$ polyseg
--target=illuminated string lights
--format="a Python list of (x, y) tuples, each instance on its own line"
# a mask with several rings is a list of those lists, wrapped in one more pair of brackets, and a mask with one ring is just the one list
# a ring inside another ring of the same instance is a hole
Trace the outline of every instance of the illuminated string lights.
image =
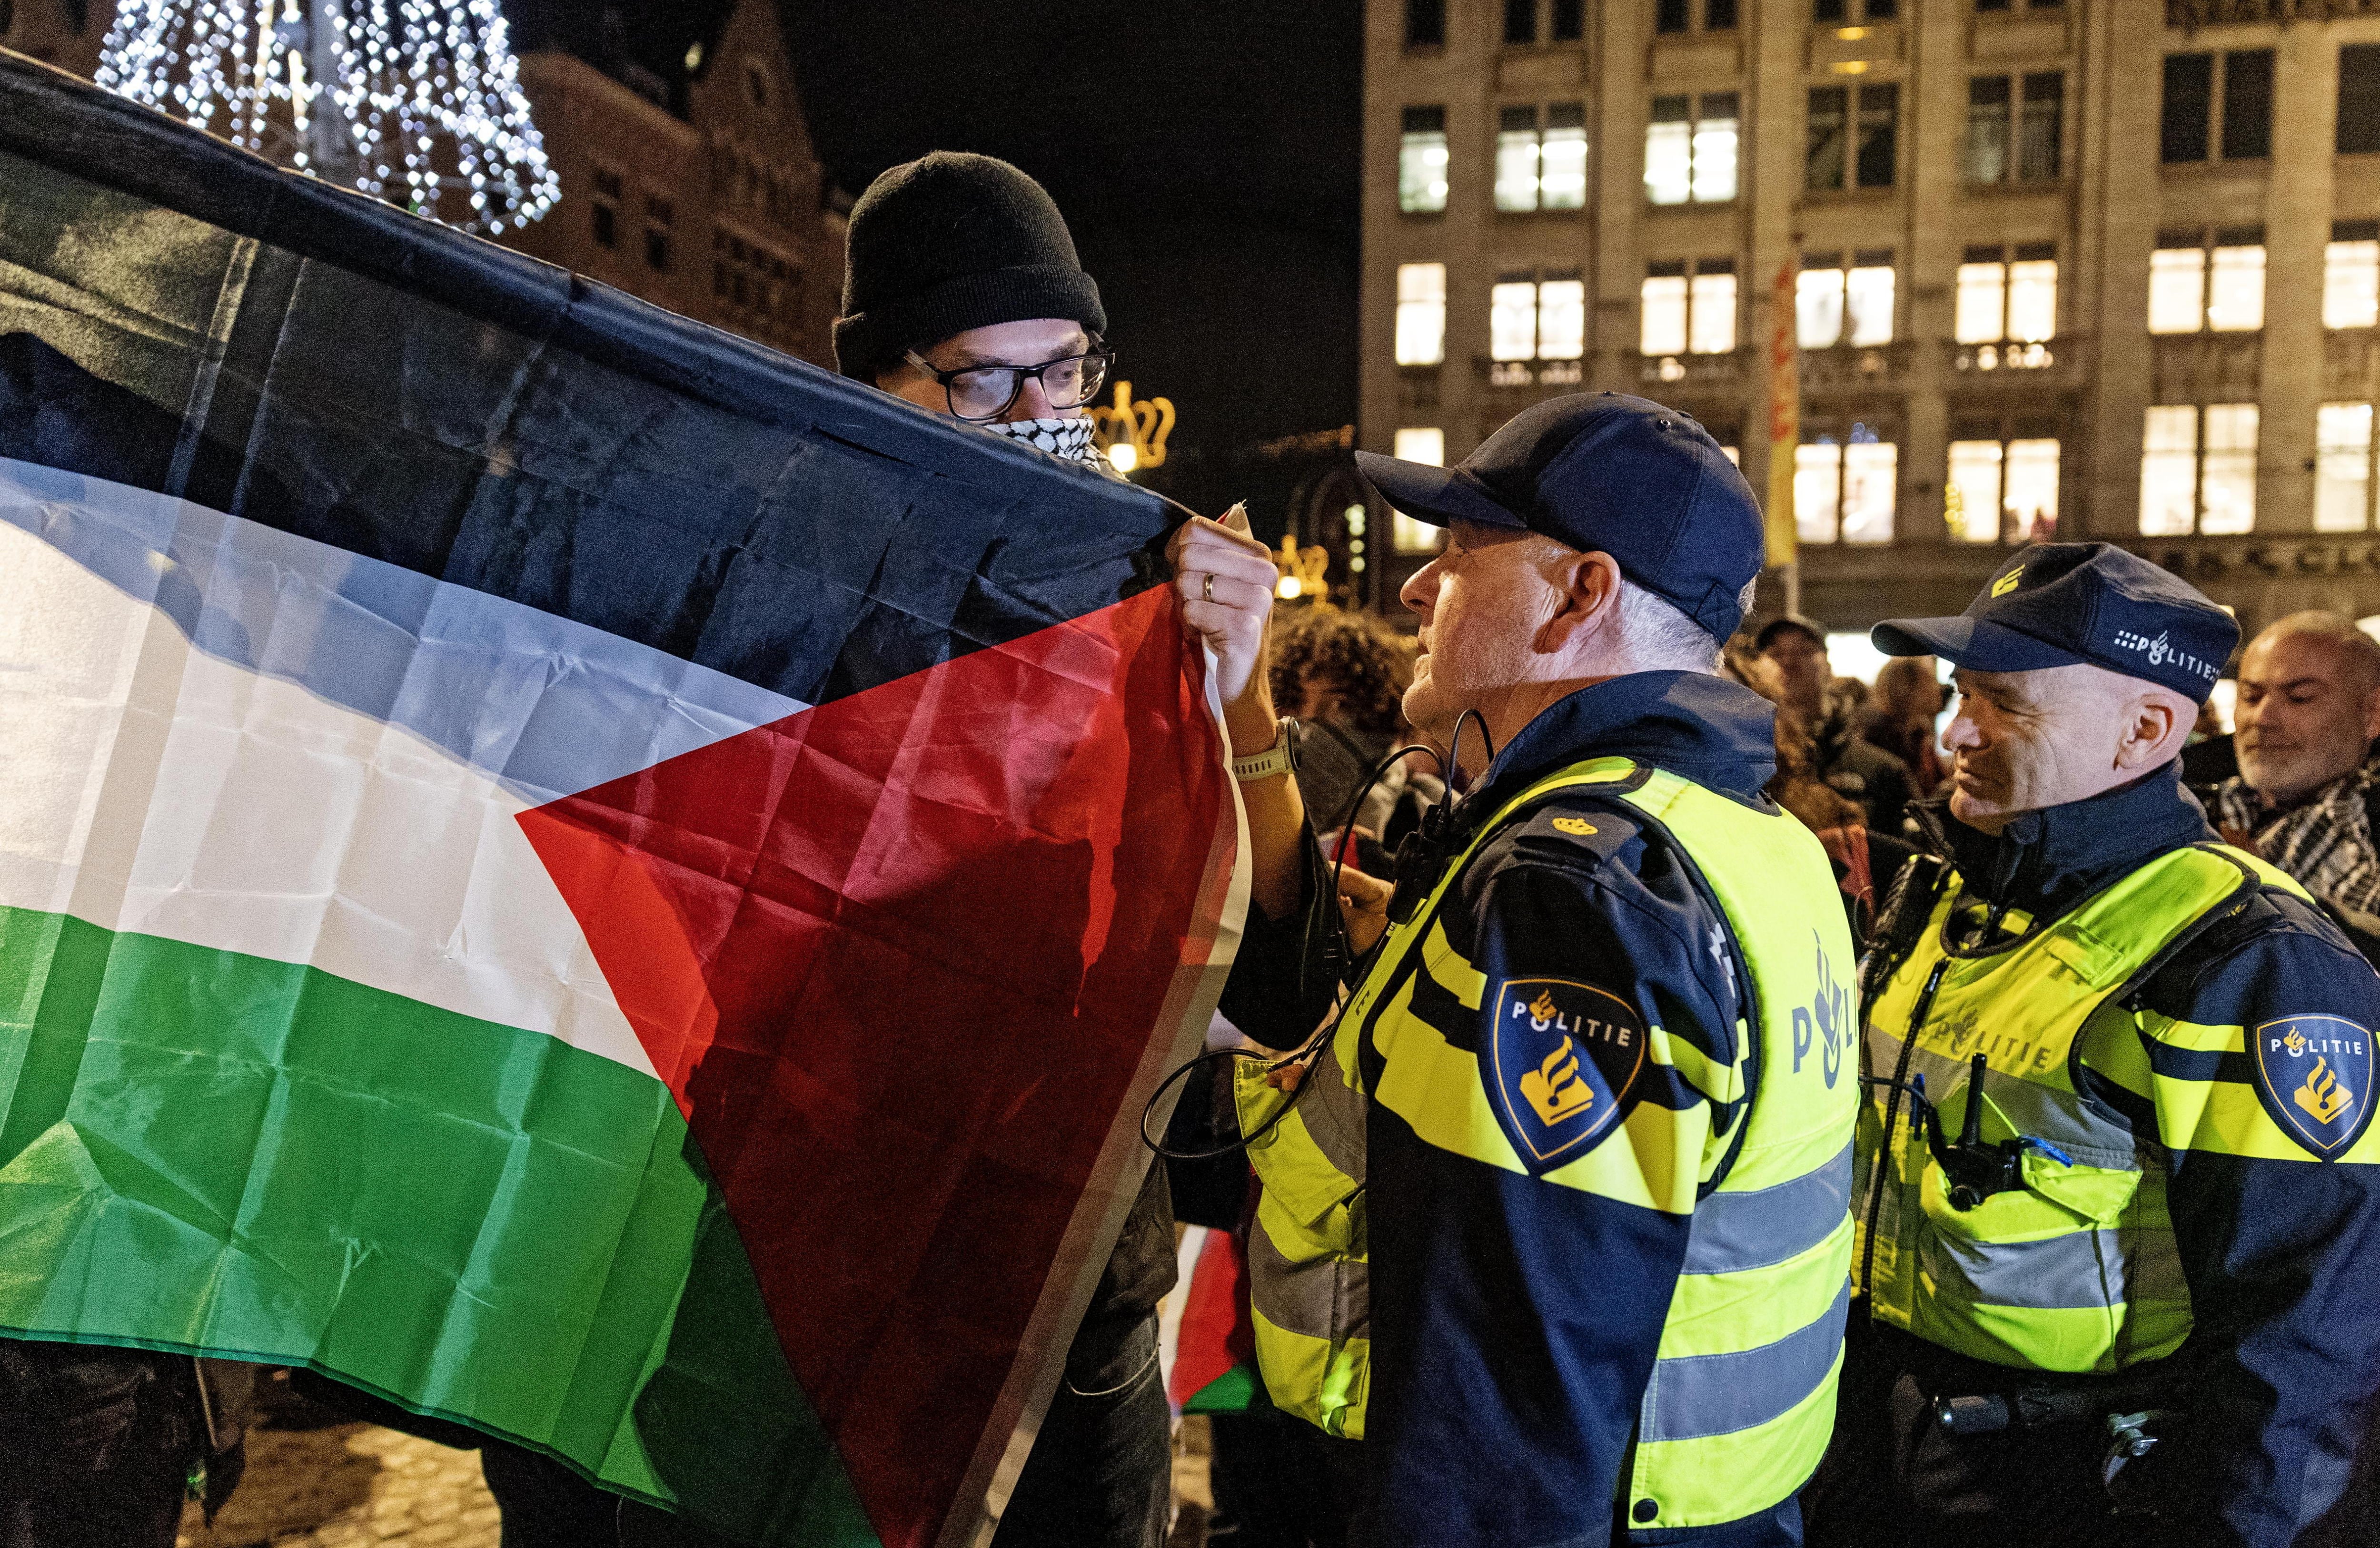
[(559, 185), (531, 116), (496, 0), (122, 0), (101, 56), (99, 84), (275, 160), (468, 230), (495, 235), (541, 217), (559, 198)]

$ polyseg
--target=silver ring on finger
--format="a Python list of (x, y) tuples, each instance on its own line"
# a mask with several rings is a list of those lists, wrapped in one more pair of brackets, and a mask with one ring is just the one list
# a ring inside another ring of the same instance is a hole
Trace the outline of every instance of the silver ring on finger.
[(1202, 600), (1211, 603), (1214, 599), (1214, 584), (1216, 577), (1213, 573), (1207, 573), (1204, 576), (1202, 590)]

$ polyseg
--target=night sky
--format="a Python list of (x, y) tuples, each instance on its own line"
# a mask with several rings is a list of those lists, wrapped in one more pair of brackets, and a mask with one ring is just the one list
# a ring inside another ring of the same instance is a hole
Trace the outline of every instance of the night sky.
[(874, 0), (866, 6), (783, 2), (787, 35), (817, 147), (835, 177), (856, 195), (882, 169), (938, 148), (980, 151), (1012, 160), (1048, 186), (1069, 222), (1086, 267), (1099, 283), (1120, 368), (1138, 396), (1168, 395), (1180, 412), (1168, 466), (1148, 481), (1208, 512), (1272, 483), (1245, 453), (1257, 441), (1351, 423), (1355, 413), (1361, 11), (1356, 0), (1222, 5), (1213, 0), (1152, 0), (1115, 6)]

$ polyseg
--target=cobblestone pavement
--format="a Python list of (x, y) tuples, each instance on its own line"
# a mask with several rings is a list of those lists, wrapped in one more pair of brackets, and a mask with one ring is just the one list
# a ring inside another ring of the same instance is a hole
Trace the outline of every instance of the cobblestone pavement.
[(234, 1495), (209, 1529), (194, 1504), (186, 1514), (178, 1548), (498, 1548), (499, 1509), (483, 1483), (478, 1453), (455, 1450), (378, 1426), (347, 1422), (311, 1430), (255, 1429), (248, 1438), (248, 1469)]
[[(498, 1548), (499, 1510), (482, 1481), (478, 1453), (455, 1450), (376, 1425), (343, 1423), (305, 1430), (257, 1429), (249, 1433), (247, 1473), (211, 1529), (193, 1504), (186, 1513), (177, 1548)], [(1208, 1446), (1205, 1421), (1194, 1415), (1177, 1436), (1173, 1471), (1179, 1509), (1168, 1548), (1200, 1548), (1211, 1506), (1207, 1485)]]

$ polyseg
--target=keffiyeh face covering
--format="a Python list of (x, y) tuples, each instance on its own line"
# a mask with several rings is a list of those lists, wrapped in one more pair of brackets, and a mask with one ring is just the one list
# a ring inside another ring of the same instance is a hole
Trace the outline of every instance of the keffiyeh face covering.
[(978, 428), (1102, 471), (1108, 470), (1108, 462), (1093, 444), (1094, 423), (1088, 416), (1067, 417), (1049, 417), (980, 424)]

